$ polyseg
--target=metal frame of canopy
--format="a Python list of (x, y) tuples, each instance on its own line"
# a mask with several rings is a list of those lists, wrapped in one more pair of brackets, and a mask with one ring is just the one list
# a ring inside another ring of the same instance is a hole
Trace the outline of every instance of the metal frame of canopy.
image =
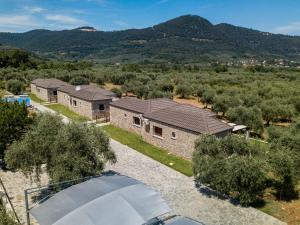
[[(30, 214), (34, 216), (43, 225), (55, 224), (60, 225), (70, 224), (70, 221), (77, 221), (77, 224), (87, 223), (92, 225), (107, 224), (109, 220), (113, 224), (119, 224), (119, 221), (113, 221), (115, 216), (121, 214), (120, 218), (122, 223), (127, 219), (135, 221), (135, 224), (144, 225), (204, 225), (204, 224), (185, 217), (168, 214), (171, 210), (159, 194), (141, 182), (129, 177), (123, 176), (113, 171), (109, 171), (101, 175), (88, 177), (52, 184), (46, 186), (31, 188), (25, 190), (25, 201), (27, 225), (30, 225)], [(45, 196), (40, 198), (32, 207), (29, 207), (29, 195), (34, 193), (48, 191)], [(93, 207), (89, 207), (85, 210), (86, 205), (91, 205), (91, 202), (97, 201), (105, 198), (108, 200), (96, 203)], [(103, 222), (99, 223), (99, 219), (103, 221), (102, 217), (106, 217), (110, 213), (116, 213)], [(105, 212), (99, 217), (98, 211)], [(110, 180), (112, 176), (115, 176), (115, 181)], [(110, 207), (103, 207), (107, 202)], [(84, 213), (92, 214), (91, 218)], [(125, 222), (125, 224), (131, 224), (131, 222)], [(78, 204), (73, 205), (77, 200)]]
[[(49, 198), (55, 194), (54, 192), (52, 193), (50, 191), (50, 190), (55, 189), (60, 186), (63, 186), (63, 190), (64, 189), (73, 185), (77, 183), (80, 183), (86, 181), (90, 179), (98, 177), (102, 175), (99, 175), (95, 176), (91, 176), (78, 179), (75, 179), (62, 182), (54, 183), (48, 185), (35, 187), (26, 189), (24, 190), (25, 202), (26, 222), (27, 225), (30, 225), (30, 210), (35, 207), (35, 206), (41, 202), (47, 200), (45, 199)], [(50, 192), (49, 195), (46, 196), (38, 201), (32, 206), (30, 208), (29, 203), (29, 195), (42, 192), (43, 191), (48, 191)]]
[[(46, 225), (55, 224), (59, 225), (70, 224), (89, 224), (93, 225), (108, 224), (133, 224), (140, 225), (146, 223), (153, 218), (162, 216), (170, 212), (171, 210), (165, 201), (161, 198), (159, 194), (152, 189), (141, 182), (131, 178), (114, 173), (106, 174), (94, 177), (89, 177), (81, 179), (73, 180), (41, 187), (33, 188), (25, 190), (25, 201), (27, 224), (30, 225), (30, 214), (36, 218), (41, 225)], [(29, 195), (34, 193), (47, 191), (46, 195), (39, 198), (39, 201), (29, 208)], [(55, 193), (62, 186), (67, 188)], [(77, 184), (72, 186), (75, 182), (80, 184)]]

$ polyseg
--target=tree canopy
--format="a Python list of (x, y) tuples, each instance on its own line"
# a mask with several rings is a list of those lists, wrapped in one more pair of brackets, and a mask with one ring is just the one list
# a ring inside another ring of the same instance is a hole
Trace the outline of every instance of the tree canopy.
[(195, 180), (198, 185), (205, 184), (217, 191), (235, 198), (239, 200), (242, 205), (249, 205), (261, 198), (266, 188), (270, 187), (275, 188), (278, 192), (280, 197), (290, 195), (290, 193), (295, 193), (296, 180), (295, 171), (297, 167), (291, 153), (281, 148), (276, 149), (249, 142), (242, 138), (237, 136), (229, 135), (222, 139), (212, 136), (202, 136), (195, 142), (195, 150), (193, 154), (193, 168)]
[(37, 116), (30, 130), (19, 141), (15, 141), (10, 147), (6, 155), (6, 160), (9, 167), (18, 169), (27, 175), (34, 174), (38, 180), (42, 170), (42, 165), (46, 164), (46, 170), (52, 182), (58, 182), (66, 180), (75, 179), (98, 174), (104, 169), (104, 162), (116, 163), (116, 157), (109, 144), (109, 139), (105, 133), (98, 127), (75, 123), (63, 124), (60, 117), (48, 114)]
[(13, 103), (3, 102), (5, 101), (0, 101), (0, 153), (0, 157), (2, 160), (4, 156), (4, 152), (11, 143), (16, 140), (20, 139), (23, 134), (28, 128), (32, 121), (32, 118), (28, 116), (29, 112), (24, 104)]
[(24, 83), (18, 80), (12, 79), (13, 80), (8, 80), (6, 83), (6, 89), (10, 92), (16, 95), (22, 94), (22, 93), (24, 90)]
[(252, 158), (252, 155), (256, 153), (258, 150), (242, 139), (234, 136), (228, 136), (222, 140), (214, 136), (202, 136), (195, 144), (195, 150), (193, 156), (193, 169), (196, 182), (200, 184), (202, 183), (208, 185), (215, 190), (228, 195), (232, 195), (236, 198), (239, 199), (242, 204), (247, 205), (255, 201), (260, 196), (261, 196), (265, 188), (265, 169), (260, 165), (259, 160)]
[(253, 130), (259, 133), (261, 133), (263, 130), (263, 121), (262, 114), (260, 110), (257, 106), (249, 107), (249, 108), (241, 106), (234, 108), (230, 108), (227, 113), (227, 115), (230, 121), (231, 121), (238, 124), (242, 124), (247, 126)]

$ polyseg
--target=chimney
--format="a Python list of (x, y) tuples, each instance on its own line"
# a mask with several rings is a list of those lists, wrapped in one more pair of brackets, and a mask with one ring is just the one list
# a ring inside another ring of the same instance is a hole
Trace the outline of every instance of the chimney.
[(77, 91), (81, 90), (81, 86), (79, 85), (78, 84), (75, 88), (76, 92)]

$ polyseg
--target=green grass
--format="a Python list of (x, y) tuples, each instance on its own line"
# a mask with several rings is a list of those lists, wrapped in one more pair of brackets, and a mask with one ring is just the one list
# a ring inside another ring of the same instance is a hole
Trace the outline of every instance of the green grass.
[(42, 103), (47, 102), (43, 100), (38, 97), (34, 94), (33, 93), (29, 93), (28, 95), (31, 99), (33, 101), (38, 103)]
[(109, 136), (117, 141), (134, 149), (169, 167), (185, 175), (189, 176), (193, 176), (191, 162), (187, 160), (169, 153), (167, 151), (145, 142), (139, 135), (132, 133), (116, 127), (112, 125), (107, 125), (102, 128), (107, 132)]
[(89, 120), (89, 119), (83, 116), (79, 115), (76, 113), (72, 111), (68, 108), (67, 107), (60, 104), (53, 104), (49, 105), (44, 105), (47, 107), (67, 117), (74, 121), (79, 122), (85, 122)]
[(277, 214), (280, 209), (280, 207), (277, 203), (276, 205), (276, 201), (265, 200), (265, 202), (263, 206), (254, 207), (267, 214), (274, 216)]

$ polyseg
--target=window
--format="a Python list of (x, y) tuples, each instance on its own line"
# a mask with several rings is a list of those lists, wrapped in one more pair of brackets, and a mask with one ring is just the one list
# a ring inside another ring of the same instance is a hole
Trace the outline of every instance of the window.
[(37, 92), (40, 93), (40, 88), (37, 88)]
[(53, 95), (57, 96), (55, 95), (57, 95), (57, 91), (55, 91), (57, 90), (53, 91)]
[(171, 133), (172, 137), (170, 138), (175, 139), (176, 139), (176, 132), (173, 132)]
[(140, 127), (141, 125), (141, 121), (139, 117), (133, 117), (133, 124)]
[(73, 100), (73, 106), (77, 106), (77, 101), (75, 100)]
[(102, 111), (106, 110), (105, 109), (105, 105), (104, 104), (100, 104), (99, 106), (99, 110)]
[(153, 126), (153, 128), (154, 136), (161, 137), (162, 137), (162, 128), (155, 126)]
[(128, 114), (124, 113), (124, 117), (127, 117), (127, 115)]

